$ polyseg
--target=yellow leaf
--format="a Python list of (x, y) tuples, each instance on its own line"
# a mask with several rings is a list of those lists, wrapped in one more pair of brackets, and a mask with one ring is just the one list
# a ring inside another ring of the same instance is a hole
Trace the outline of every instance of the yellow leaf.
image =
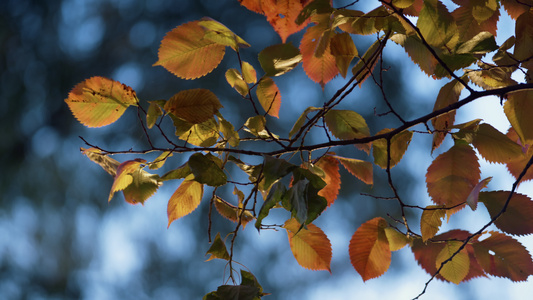
[(343, 77), (346, 77), (349, 66), (354, 57), (358, 54), (357, 50), (353, 41), (350, 35), (347, 32), (339, 34), (335, 34), (331, 39), (330, 45), (331, 49), (331, 53), (335, 58), (337, 67)]
[(193, 176), (189, 175), (181, 184), (171, 197), (168, 203), (167, 211), (168, 219), (168, 228), (173, 221), (191, 213), (197, 208), (201, 201), (203, 194), (203, 185), (193, 180)]
[(193, 21), (181, 25), (175, 28), (164, 37), (161, 43), (158, 54), (158, 60), (153, 66), (160, 65), (178, 77), (186, 79), (194, 79), (205, 75), (209, 73), (220, 64), (225, 53), (225, 46), (204, 37), (206, 29), (199, 25), (199, 21)]
[[(214, 203), (217, 210), (223, 217), (231, 221), (237, 223), (241, 218), (241, 224), (244, 230), (247, 223), (253, 220), (254, 218), (250, 211), (246, 210), (243, 213), (243, 210), (235, 206), (230, 204), (219, 197), (215, 195)], [(240, 217), (242, 213), (242, 218)]]
[(533, 117), (533, 100), (533, 91), (529, 90), (519, 91), (508, 94), (508, 99), (504, 105), (504, 111), (510, 123), (520, 138), (522, 145), (529, 144), (533, 144)]
[(276, 84), (272, 78), (267, 77), (262, 79), (261, 79), (257, 87), (256, 93), (259, 101), (264, 110), (270, 115), (277, 118), (279, 117), (279, 111), (281, 103), (281, 95), (279, 89)]
[(192, 89), (181, 91), (176, 94), (167, 101), (164, 108), (168, 112), (192, 124), (198, 124), (206, 121), (212, 118), (214, 114), (218, 112), (219, 109), (223, 107), (218, 99), (210, 90), (204, 89)]
[(293, 218), (286, 221), (283, 227), (287, 230), (290, 246), (294, 256), (300, 265), (305, 268), (313, 270), (327, 270), (331, 272), (330, 266), (331, 262), (332, 254), (331, 244), (328, 238), (320, 228), (313, 224), (308, 224), (306, 229), (304, 228)]
[(251, 84), (255, 84), (257, 81), (257, 77), (256, 72), (252, 65), (247, 62), (243, 61), (242, 64), (242, 69), (243, 77), (246, 83)]
[(446, 211), (443, 209), (437, 209), (443, 207), (441, 206), (430, 205), (426, 207), (422, 214), (420, 223), (422, 238), (423, 242), (425, 242), (429, 239), (434, 237), (439, 230), (442, 223), (442, 219), (446, 215)]
[(386, 227), (384, 229), (389, 245), (391, 251), (396, 251), (401, 249), (405, 246), (410, 242), (410, 239), (406, 237), (407, 236), (399, 232), (395, 229), (391, 227)]
[[(467, 275), (469, 271), (470, 263), (470, 259), (466, 248), (463, 248), (460, 252), (444, 265), (440, 272), (441, 275), (447, 280), (456, 284), (459, 284)], [(463, 242), (461, 241), (447, 241), (444, 247), (437, 256), (436, 260), (436, 264), (437, 270), (443, 262), (447, 260), (462, 246)]]
[(111, 124), (120, 118), (127, 108), (131, 105), (137, 105), (138, 101), (135, 92), (130, 87), (115, 81), (102, 77), (93, 77), (76, 85), (65, 100), (71, 111), (78, 121), (84, 125), (90, 127), (99, 127)]
[(126, 161), (120, 164), (116, 171), (116, 176), (113, 183), (109, 196), (108, 201), (112, 201), (111, 200), (115, 192), (123, 190), (127, 188), (133, 182), (133, 178), (132, 173), (140, 168), (141, 164), (146, 160), (138, 159), (136, 160), (132, 160)]

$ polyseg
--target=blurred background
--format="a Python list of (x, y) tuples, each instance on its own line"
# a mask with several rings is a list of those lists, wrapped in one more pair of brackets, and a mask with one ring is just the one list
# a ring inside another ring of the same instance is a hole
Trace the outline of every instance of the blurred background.
[[(261, 70), (256, 58), (259, 51), (281, 41), (263, 17), (240, 6), (238, 0), (62, 0), (2, 0), (0, 4), (0, 167), (0, 299), (198, 299), (226, 281), (228, 272), (223, 261), (204, 263), (209, 246), (207, 236), (207, 199), (190, 215), (175, 222), (167, 229), (166, 204), (179, 182), (167, 182), (144, 206), (127, 204), (119, 193), (109, 204), (107, 198), (113, 179), (79, 152), (79, 147), (87, 147), (79, 137), (108, 150), (146, 149), (147, 145), (134, 108), (130, 109), (118, 122), (102, 128), (87, 129), (74, 119), (63, 100), (77, 83), (93, 76), (105, 76), (132, 86), (141, 101), (167, 99), (182, 89), (201, 87), (213, 90), (223, 104), (222, 114), (238, 128), (253, 111), (224, 80), (225, 69), (237, 66), (236, 54), (228, 48), (222, 64), (208, 76), (196, 81), (181, 80), (161, 67), (153, 67), (160, 41), (168, 31), (181, 24), (207, 16), (220, 21), (251, 44), (251, 48), (242, 50), (242, 58)], [(238, 234), (235, 259), (246, 266), (272, 296), (264, 299), (411, 299), (420, 293), (429, 277), (416, 263), (408, 247), (394, 253), (391, 268), (383, 277), (364, 283), (350, 264), (347, 248), (350, 238), (360, 224), (375, 216), (398, 215), (397, 203), (364, 196), (361, 192), (390, 197), (383, 170), (375, 169), (375, 185), (367, 187), (342, 170), (343, 185), (338, 200), (316, 223), (329, 237), (333, 246), (332, 274), (305, 270), (297, 264), (289, 248), (286, 233), (282, 231), (264, 230), (259, 234), (252, 224)], [(429, 112), (442, 82), (430, 80), (413, 65), (401, 48), (391, 43), (385, 51), (384, 79), (387, 94), (397, 111), (406, 119)], [(281, 90), (282, 108), (279, 120), (270, 120), (273, 131), (286, 134), (306, 106), (319, 106), (343, 84), (343, 78), (337, 78), (323, 89), (305, 77), (302, 67), (275, 79)], [(529, 283), (511, 284), (507, 279), (475, 279), (459, 286), (433, 281), (423, 299), (521, 299), (533, 294), (533, 289)], [(407, 155), (392, 173), (402, 196), (412, 204), (430, 205), (425, 188), (424, 175), (430, 160), (431, 136), (415, 135)], [(373, 133), (400, 124), (392, 115), (376, 117), (387, 110), (377, 89), (369, 79), (361, 89), (356, 89), (341, 108), (356, 110), (365, 116)], [(458, 122), (480, 117), (505, 132), (509, 126), (498, 105), (498, 99), (487, 99), (481, 104), (471, 104), (458, 117)], [(465, 210), (445, 227), (476, 230), (489, 219), (486, 212), (471, 213)], [(510, 189), (512, 181), (504, 167), (484, 164), (482, 169), (497, 177), (489, 184), (489, 189)], [(215, 214), (213, 218), (213, 237), (218, 231), (224, 236), (234, 228), (233, 224)], [(375, 35), (355, 40), (360, 54), (375, 40)], [(368, 159), (366, 155), (350, 149), (334, 149), (342, 156)], [(263, 223), (280, 224), (287, 218), (287, 214), (273, 213)], [(366, 11), (378, 5), (376, 1), (362, 1), (351, 8)], [(514, 28), (512, 21), (503, 13), (499, 25), (508, 32)], [(187, 158), (175, 157), (160, 173), (181, 165)], [(532, 238), (519, 239), (529, 250), (533, 249)], [(531, 185), (521, 185), (519, 192), (532, 194)], [(229, 201), (235, 200), (229, 188), (221, 193)], [(333, 1), (335, 8), (353, 1)], [(259, 163), (256, 158), (240, 157), (250, 163)], [(508, 37), (508, 33), (497, 36), (499, 44)], [(134, 159), (134, 156), (115, 156), (116, 160)], [(297, 45), (302, 32), (290, 38)], [(323, 137), (313, 136), (310, 141), (321, 141)], [(166, 145), (153, 134), (159, 146)], [(170, 122), (166, 128), (173, 133)]]

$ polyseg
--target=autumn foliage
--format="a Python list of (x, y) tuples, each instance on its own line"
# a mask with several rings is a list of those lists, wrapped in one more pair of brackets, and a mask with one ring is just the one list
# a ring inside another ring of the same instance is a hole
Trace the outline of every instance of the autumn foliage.
[[(218, 232), (208, 252), (210, 259), (226, 259), (231, 270), (230, 278), (234, 281), (233, 247), (240, 228), (251, 222), (259, 230), (270, 228), (284, 229), (296, 261), (306, 269), (331, 271), (332, 248), (326, 233), (312, 222), (334, 204), (343, 182), (358, 180), (372, 187), (374, 171), (386, 172), (390, 189), (379, 194), (392, 194), (402, 213), (389, 219), (378, 216), (355, 228), (348, 250), (351, 263), (364, 281), (381, 276), (387, 271), (391, 262), (391, 252), (410, 247), (418, 264), (433, 278), (458, 284), (476, 277), (496, 276), (524, 282), (533, 272), (533, 263), (530, 252), (513, 237), (533, 234), (533, 200), (514, 191), (521, 182), (532, 179), (533, 146), (533, 80), (530, 73), (533, 68), (533, 2), (512, 0), (456, 1), (453, 9), (438, 0), (384, 0), (374, 9), (364, 12), (349, 7), (333, 8), (329, 0), (239, 0), (243, 8), (262, 14), (282, 41), (261, 50), (256, 61), (262, 67), (259, 71), (239, 56), (239, 64), (225, 71), (226, 81), (254, 112), (244, 124), (232, 124), (223, 117), (223, 105), (213, 91), (200, 88), (179, 91), (169, 99), (141, 102), (130, 87), (103, 77), (93, 77), (76, 85), (65, 101), (78, 121), (89, 127), (100, 127), (116, 122), (129, 106), (136, 106), (151, 149), (145, 150), (111, 151), (92, 145), (82, 152), (114, 177), (108, 201), (121, 190), (127, 202), (143, 204), (163, 184), (182, 180), (168, 202), (168, 225), (204, 205), (215, 207), (217, 212), (237, 226), (223, 239)], [(228, 49), (238, 55), (251, 45), (224, 25), (207, 17), (175, 27), (162, 39), (156, 66), (161, 66), (180, 78), (192, 80), (210, 73), (220, 64)], [(436, 96), (433, 111), (420, 114), (416, 119), (406, 120), (393, 109), (376, 77), (382, 72), (382, 53), (391, 42), (401, 46), (419, 69), (429, 76), (445, 82)], [(272, 132), (270, 125), (277, 121), (284, 98), (275, 81), (300, 65), (310, 79), (323, 87), (337, 76), (345, 77), (345, 84), (319, 107), (302, 107), (293, 126), (285, 132)], [(426, 185), (429, 199), (415, 200), (401, 199), (391, 174), (406, 152), (413, 137), (419, 134), (432, 134), (428, 155), (438, 150), (426, 172)], [(350, 101), (346, 96), (367, 80), (375, 82), (384, 94), (383, 98), (400, 125), (395, 128), (371, 128), (358, 111), (337, 109), (338, 103)], [(455, 123), (456, 112), (466, 104), (488, 96), (498, 96), (511, 126), (507, 132), (500, 132), (490, 124), (478, 119), (460, 124)], [(227, 299), (232, 295), (239, 295), (238, 299), (258, 299), (266, 294), (251, 272), (241, 270), (241, 284), (225, 285), (206, 295), (204, 299)], [(491, 218), (475, 232), (457, 229), (441, 233), (442, 223), (465, 209), (487, 211)], [(517, 181), (507, 190), (489, 190), (489, 182), (499, 174), (481, 174), (479, 160), (505, 165)], [(506, 12), (515, 22), (515, 33), (499, 46), (495, 39), (500, 14)], [(187, 162), (164, 174), (154, 173), (177, 153), (190, 153)], [(141, 155), (148, 152), (159, 152), (157, 159), (149, 161), (139, 157), (121, 163), (109, 156), (124, 153)], [(334, 147), (354, 147), (367, 155), (367, 160), (338, 156)], [(274, 209), (288, 211), (284, 225), (268, 225), (268, 214)], [(359, 35), (375, 35), (375, 42), (365, 50), (352, 39)], [(229, 180), (229, 167), (241, 169), (247, 180), (242, 183)], [(175, 127), (173, 133), (181, 142), (170, 140), (160, 122), (168, 118)], [(232, 187), (236, 199), (222, 199), (216, 190), (225, 184)], [(163, 134), (168, 144), (165, 148), (152, 145), (149, 136), (154, 134)], [(420, 228), (412, 227), (405, 210), (418, 210)], [(309, 132), (326, 136), (327, 142), (315, 144), (308, 141)], [(288, 36), (305, 29), (298, 47), (287, 41)], [(260, 145), (267, 142), (278, 146), (276, 150), (262, 151)], [(240, 147), (243, 140), (259, 145), (255, 150)], [(263, 163), (253, 164), (246, 161), (251, 156), (261, 157)], [(340, 169), (345, 168), (353, 177), (341, 178)], [(441, 148), (445, 139), (453, 141), (448, 149)], [(253, 186), (248, 192), (240, 191), (242, 185)], [(486, 231), (493, 224), (501, 231)], [(209, 199), (205, 200), (204, 190), (209, 187)]]

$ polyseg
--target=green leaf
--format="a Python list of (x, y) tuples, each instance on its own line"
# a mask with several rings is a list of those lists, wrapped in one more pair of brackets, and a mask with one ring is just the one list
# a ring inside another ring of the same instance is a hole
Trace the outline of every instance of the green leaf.
[(324, 117), (327, 126), (334, 136), (342, 140), (347, 140), (360, 138), (367, 137), (371, 134), (365, 120), (361, 115), (353, 111), (347, 110), (329, 110)]
[(234, 88), (237, 92), (243, 96), (247, 96), (249, 89), (248, 84), (247, 84), (238, 70), (231, 68), (231, 69), (226, 70), (225, 77), (230, 86)]
[(456, 51), (457, 54), (463, 54), (467, 53), (472, 54), (483, 54), (494, 51), (494, 50), (498, 49), (498, 44), (497, 46), (494, 36), (490, 33), (486, 31), (481, 32), (468, 41), (460, 45)]
[(195, 153), (189, 157), (188, 164), (191, 170), (194, 175), (194, 180), (200, 183), (205, 184), (212, 186), (220, 186), (226, 184), (227, 180), (227, 176), (219, 166), (211, 159), (205, 156), (200, 153)]
[(274, 117), (279, 118), (279, 113), (281, 102), (281, 95), (279, 89), (273, 79), (269, 77), (265, 77), (259, 81), (259, 84), (257, 85), (256, 94), (259, 102), (263, 108), (269, 115)]
[(234, 33), (224, 25), (219, 22), (207, 17), (204, 17), (197, 23), (201, 26), (206, 30), (204, 38), (222, 45), (231, 47), (233, 50), (238, 51), (238, 48), (247, 48), (251, 46), (248, 43)]
[(331, 52), (332, 55), (335, 56), (337, 67), (339, 71), (344, 78), (346, 77), (349, 66), (354, 57), (358, 55), (358, 52), (352, 39), (350, 34), (346, 33), (336, 34), (332, 37), (330, 42)]
[(305, 123), (307, 116), (310, 112), (315, 111), (321, 110), (321, 108), (315, 107), (307, 107), (304, 111), (299, 117), (291, 129), (289, 133), (289, 137), (291, 137), (298, 132)]
[(300, 53), (299, 49), (294, 46), (290, 43), (284, 44), (277, 44), (266, 48), (259, 53), (258, 58), (262, 68), (266, 72), (265, 76), (279, 76), (288, 72), (296, 67), (302, 60), (302, 56)]
[(150, 103), (148, 108), (146, 117), (147, 127), (150, 129), (154, 126), (158, 118), (163, 115), (163, 110), (166, 100), (157, 100), (153, 101), (147, 101)]
[[(441, 47), (449, 43), (453, 36), (457, 33), (456, 26), (454, 19), (443, 4), (438, 0), (426, 0), (418, 18), (417, 25), (422, 35), (430, 46)], [(450, 45), (448, 45), (449, 49)]]
[(220, 259), (229, 260), (230, 258), (229, 254), (225, 245), (224, 241), (222, 241), (220, 237), (220, 233), (217, 233), (216, 237), (215, 238), (210, 247), (206, 253), (206, 255), (210, 254), (210, 257), (205, 261), (209, 261), (213, 259)]
[(241, 269), (241, 285), (246, 286), (251, 286), (256, 287), (258, 288), (260, 293), (262, 294), (263, 293), (263, 289), (262, 287), (257, 280), (255, 276), (251, 273)]
[(165, 110), (170, 113), (192, 124), (198, 124), (209, 120), (219, 109), (223, 107), (217, 97), (210, 91), (206, 89), (191, 89), (182, 91), (176, 94), (167, 101), (165, 105)]
[(229, 122), (226, 120), (222, 118), (220, 118), (219, 129), (221, 133), (222, 133), (224, 137), (232, 147), (238, 147), (240, 140), (239, 133), (234, 130), (234, 126)]
[[(391, 168), (398, 164), (401, 159), (405, 153), (413, 135), (414, 134), (410, 131), (407, 130), (395, 135), (391, 138), (390, 145), (390, 166)], [(384, 139), (380, 139), (373, 142), (373, 149), (374, 163), (384, 169), (388, 168), (387, 167), (388, 154), (387, 153), (387, 141)], [(392, 130), (393, 129), (384, 129), (377, 133), (379, 134), (383, 134)]]
[(180, 167), (176, 169), (170, 171), (166, 173), (161, 177), (161, 181), (164, 181), (176, 179), (181, 179), (186, 177), (193, 172), (191, 170), (187, 162)]
[(219, 298), (225, 300), (254, 300), (258, 299), (261, 294), (259, 291), (259, 288), (253, 286), (245, 285), (223, 285), (218, 287), (216, 293)]
[(531, 59), (533, 55), (533, 12), (530, 10), (520, 15), (516, 21), (515, 29), (516, 35), (516, 39), (514, 51), (514, 57), (516, 60), (523, 61), (521, 65), (529, 69), (533, 69), (533, 63)]
[(260, 210), (256, 220), (255, 227), (260, 230), (262, 223), (261, 223), (264, 218), (267, 217), (271, 209), (277, 204), (282, 201), (286, 193), (286, 188), (284, 184), (280, 182), (276, 182), (276, 183), (272, 185), (271, 189), (269, 191), (268, 195), (263, 204)]
[(298, 167), (295, 165), (290, 163), (283, 159), (276, 158), (271, 156), (265, 155), (264, 160), (263, 167), (264, 185), (264, 189), (268, 190), (272, 184), (278, 180), (291, 172)]

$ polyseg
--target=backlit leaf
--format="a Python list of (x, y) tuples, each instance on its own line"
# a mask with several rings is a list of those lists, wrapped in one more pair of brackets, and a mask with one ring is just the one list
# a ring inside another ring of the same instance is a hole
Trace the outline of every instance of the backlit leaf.
[(161, 43), (158, 54), (158, 60), (154, 66), (160, 65), (178, 77), (185, 79), (194, 79), (205, 75), (209, 73), (220, 64), (225, 53), (225, 46), (208, 39), (204, 37), (207, 30), (203, 27), (199, 25), (199, 21), (193, 21), (181, 25), (175, 28), (164, 37)]
[(529, 0), (501, 0), (501, 2), (507, 12), (511, 18), (515, 19), (515, 20), (521, 15), (526, 12), (530, 10), (530, 9), (533, 5), (533, 1)]
[(273, 184), (260, 210), (256, 220), (255, 227), (259, 230), (261, 227), (262, 221), (269, 213), (270, 209), (271, 209), (282, 200), (286, 192), (286, 186), (280, 182), (275, 182), (277, 183)]
[(206, 121), (213, 117), (213, 116), (222, 106), (218, 99), (210, 90), (204, 89), (192, 89), (181, 91), (170, 98), (165, 105), (165, 110), (170, 113), (192, 124), (198, 124)]
[(135, 204), (139, 203), (144, 204), (144, 202), (154, 194), (162, 183), (158, 174), (152, 174), (147, 172), (141, 168), (139, 168), (132, 173), (133, 182), (127, 187), (123, 190), (123, 192), (126, 202), (131, 204)]
[(257, 99), (258, 97), (259, 102), (265, 111), (270, 115), (274, 117), (279, 117), (279, 111), (281, 103), (281, 95), (279, 89), (273, 79), (269, 77), (264, 77), (266, 78), (261, 79), (256, 89)]
[[(463, 248), (449, 261), (441, 268), (440, 274), (447, 280), (456, 284), (459, 284), (467, 275), (469, 271), (470, 260), (466, 248)], [(443, 262), (449, 259), (462, 246), (463, 242), (459, 241), (449, 241), (445, 243), (443, 249), (439, 253), (436, 258), (436, 267), (439, 268)]]
[(221, 23), (210, 18), (204, 17), (197, 23), (201, 26), (206, 30), (204, 37), (205, 38), (212, 41), (222, 45), (231, 47), (233, 50), (238, 51), (238, 48), (246, 48), (251, 46), (240, 37), (235, 34), (231, 30)]
[(449, 42), (457, 31), (455, 21), (444, 5), (438, 0), (426, 0), (418, 18), (417, 25), (422, 35), (430, 46), (439, 47), (443, 46)]
[[(217, 210), (223, 217), (233, 222), (238, 223), (241, 218), (241, 224), (244, 230), (247, 223), (253, 220), (254, 218), (250, 211), (241, 209), (225, 201), (219, 197), (215, 195), (214, 203)], [(240, 217), (242, 213), (242, 218)]]
[(480, 181), (473, 189), (469, 195), (466, 200), (466, 202), (474, 212), (477, 208), (477, 204), (478, 204), (480, 190), (486, 187), (491, 180), (492, 178), (491, 176)]
[(514, 142), (505, 135), (490, 125), (491, 124), (481, 123), (474, 135), (473, 144), (477, 149), (483, 158), (490, 162), (505, 163), (509, 162), (513, 160), (523, 158), (522, 148), (518, 144)]
[(249, 89), (248, 84), (247, 84), (238, 70), (231, 68), (231, 69), (226, 70), (225, 77), (230, 86), (234, 88), (237, 92), (243, 96), (247, 96)]
[(438, 232), (442, 223), (442, 219), (446, 215), (446, 211), (443, 209), (438, 209), (443, 207), (441, 206), (431, 205), (426, 207), (422, 214), (420, 224), (421, 231), (422, 237), (423, 242), (425, 242), (429, 239), (433, 238)]
[(251, 117), (245, 122), (245, 130), (253, 134), (253, 135), (265, 138), (269, 138), (270, 136), (266, 130), (265, 128), (266, 122), (266, 118), (262, 115), (259, 115)]
[[(505, 212), (493, 222), (500, 230), (513, 235), (525, 235), (533, 233), (533, 201), (527, 196), (522, 194), (514, 193)], [(494, 218), (502, 209), (510, 194), (508, 191), (492, 191), (490, 192), (481, 192), (479, 195), (479, 201), (483, 203), (487, 208), (491, 217)]]
[(336, 63), (336, 59), (331, 53), (329, 44), (320, 57), (315, 56), (315, 51), (319, 40), (325, 29), (321, 26), (316, 25), (308, 28), (301, 41), (300, 49), (303, 59), (303, 67), (305, 72), (310, 79), (320, 84), (322, 87), (339, 73)]
[(100, 166), (109, 174), (114, 177), (116, 176), (118, 166), (120, 165), (120, 162), (112, 158), (107, 155), (102, 154), (100, 150), (95, 148), (87, 148), (89, 149), (80, 148), (81, 152), (85, 155), (92, 161)]
[(310, 2), (309, 0), (263, 0), (261, 8), (268, 21), (281, 38), (284, 44), (287, 38), (287, 37), (303, 29), (309, 22), (307, 21), (299, 25), (295, 23), (299, 14), (306, 4)]
[(296, 260), (302, 267), (313, 270), (327, 270), (331, 272), (330, 266), (331, 262), (332, 254), (331, 244), (328, 238), (320, 228), (313, 224), (308, 224), (305, 229), (293, 218), (286, 221), (283, 227), (287, 230), (290, 247)]
[(243, 61), (242, 64), (242, 69), (243, 77), (246, 83), (251, 84), (255, 84), (257, 81), (257, 75), (255, 70), (252, 65), (247, 62)]
[(290, 43), (284, 44), (278, 44), (270, 46), (264, 49), (259, 53), (258, 58), (262, 68), (266, 72), (265, 76), (279, 76), (288, 72), (296, 67), (302, 60), (302, 56), (300, 53), (299, 49), (294, 46)]
[(289, 137), (291, 137), (299, 131), (305, 123), (307, 119), (307, 116), (310, 112), (319, 110), (322, 108), (314, 107), (307, 107), (304, 111), (299, 117), (291, 129), (289, 133)]
[(277, 158), (270, 156), (265, 156), (264, 160), (263, 169), (264, 182), (264, 186), (267, 190), (274, 182), (283, 177), (293, 171), (297, 166), (286, 161), (287, 160)]
[(339, 34), (335, 34), (331, 39), (330, 45), (331, 49), (331, 53), (335, 58), (337, 67), (342, 76), (345, 78), (350, 64), (353, 59), (358, 53), (354, 43), (350, 35), (347, 32)]
[(333, 12), (333, 8), (331, 7), (332, 1), (330, 0), (312, 0), (309, 4), (305, 5), (304, 9), (300, 12), (296, 20), (296, 24), (301, 24), (305, 21), (310, 17), (319, 14), (324, 14)]
[[(443, 86), (440, 90), (434, 105), (433, 111), (445, 108), (454, 103), (458, 101), (461, 92), (464, 86), (456, 80), (453, 80)], [(432, 124), (435, 131), (433, 135), (432, 152), (440, 146), (446, 135), (450, 126), (454, 125), (456, 110), (453, 110), (449, 112), (432, 119)]]
[(220, 118), (220, 122), (219, 123), (220, 127), (219, 129), (221, 133), (222, 133), (224, 137), (232, 147), (236, 147), (238, 146), (240, 142), (240, 138), (238, 132), (236, 132), (233, 125), (229, 122), (222, 118)]
[(371, 75), (374, 68), (378, 60), (379, 53), (375, 53), (380, 49), (381, 41), (377, 40), (371, 45), (360, 59), (354, 66), (352, 69), (352, 74), (356, 76), (356, 79), (360, 87), (365, 80)]
[(347, 140), (360, 138), (367, 137), (371, 134), (365, 120), (361, 115), (353, 111), (347, 110), (333, 110), (328, 111), (324, 117), (327, 126), (334, 136), (342, 140)]
[(76, 85), (70, 92), (67, 99), (65, 101), (73, 114), (80, 123), (88, 127), (99, 127), (111, 124), (120, 118), (127, 108), (131, 105), (137, 105), (138, 101), (135, 92), (130, 87), (115, 81), (102, 77), (92, 77)]
[(405, 246), (410, 242), (410, 239), (405, 236), (404, 234), (399, 232), (395, 229), (391, 227), (386, 227), (384, 229), (387, 239), (389, 243), (390, 251), (396, 251), (401, 249)]
[(209, 261), (215, 259), (221, 259), (228, 260), (231, 258), (230, 257), (224, 242), (221, 238), (219, 233), (218, 232), (215, 238), (210, 247), (206, 253), (206, 255), (210, 254), (210, 257), (205, 261)]
[(348, 158), (337, 156), (333, 156), (338, 159), (343, 166), (347, 170), (354, 176), (365, 183), (369, 185), (373, 185), (373, 163), (357, 159)]
[(133, 178), (132, 173), (138, 169), (141, 168), (141, 164), (146, 161), (141, 159), (132, 160), (126, 161), (120, 164), (116, 170), (116, 174), (108, 199), (110, 202), (115, 192), (123, 190), (133, 183)]
[[(460, 6), (451, 13), (456, 22), (459, 37), (459, 41), (467, 41), (473, 38), (480, 33), (484, 32), (488, 32), (495, 36), (497, 32), (497, 23), (499, 19), (500, 13), (499, 9), (486, 11), (482, 17), (479, 13), (479, 7), (489, 7), (483, 4), (480, 6), (475, 4), (480, 2), (476, 0), (477, 1), (461, 1), (458, 3)], [(485, 20), (478, 21), (474, 18), (473, 15), (477, 15)]]
[(192, 174), (192, 172), (188, 165), (188, 163), (185, 163), (185, 164), (178, 168), (170, 171), (166, 173), (161, 177), (161, 181), (164, 181), (176, 179), (181, 179), (186, 177), (190, 174)]
[(191, 144), (196, 146), (207, 147), (211, 146), (215, 144), (220, 134), (218, 129), (219, 127), (214, 117), (212, 117), (206, 121), (199, 124), (192, 124), (174, 116), (171, 114), (172, 119), (176, 128), (176, 134), (180, 139), (185, 141)]
[(188, 176), (181, 184), (178, 188), (173, 194), (169, 200), (167, 209), (168, 221), (168, 228), (173, 221), (178, 219), (193, 212), (199, 205), (201, 201), (203, 194), (203, 184), (194, 181), (192, 176)]
[(163, 151), (153, 162), (149, 163), (148, 164), (150, 169), (154, 170), (162, 167), (166, 161), (166, 159), (174, 155), (173, 154), (173, 153), (169, 151)]
[[(391, 138), (390, 145), (390, 166), (391, 168), (398, 164), (405, 153), (413, 135), (414, 134), (410, 131), (407, 130), (395, 135)], [(388, 168), (387, 167), (388, 154), (387, 151), (387, 141), (384, 139), (379, 139), (373, 142), (373, 149), (374, 163), (384, 169)], [(389, 132), (393, 129), (384, 129), (377, 133), (382, 134)]]
[(507, 94), (508, 98), (504, 105), (504, 111), (510, 123), (520, 138), (522, 145), (529, 144), (529, 145), (533, 144), (533, 118), (531, 117), (533, 114), (533, 101), (530, 100), (533, 98), (533, 91), (529, 90), (519, 91)]
[(514, 282), (521, 281), (526, 281), (530, 275), (533, 275), (533, 264), (531, 256), (527, 249), (518, 241), (502, 233), (491, 231), (491, 236), (479, 242), (474, 244), (475, 254), (479, 263), (488, 274), (495, 276), (508, 278)]
[[(470, 146), (464, 143), (456, 142), (456, 144), (446, 152), (437, 157), (428, 168), (426, 176), (426, 180), (428, 192), (431, 197), (433, 202), (438, 205), (444, 205), (447, 207), (455, 206), (465, 202), (472, 190), (480, 179), (480, 173), (478, 160), (476, 154)], [(447, 211), (448, 216), (463, 208), (463, 204), (453, 209)]]
[(148, 108), (146, 117), (147, 127), (150, 129), (154, 126), (158, 118), (163, 115), (163, 111), (162, 108), (164, 107), (166, 100), (157, 100), (153, 101), (147, 101), (150, 103)]
[(200, 183), (209, 185), (210, 186), (220, 186), (226, 184), (227, 180), (227, 177), (223, 170), (213, 161), (219, 159), (213, 156), (205, 155), (198, 153), (194, 153), (189, 157), (188, 164), (191, 170), (194, 175), (194, 180)]
[[(518, 158), (509, 162), (507, 162), (506, 166), (508, 170), (515, 179), (517, 179), (533, 155), (533, 148), (529, 145), (522, 145), (518, 136), (513, 128), (511, 127), (508, 132), (507, 135), (511, 140), (515, 142), (520, 146), (522, 146), (522, 153), (524, 154), (522, 158)], [(524, 181), (533, 180), (533, 168), (530, 167), (522, 179), (522, 183)]]
[(526, 62), (522, 62), (523, 66), (529, 69), (533, 69), (533, 62), (530, 60), (533, 56), (533, 13), (530, 8), (530, 10), (520, 15), (516, 21), (516, 28), (515, 26), (516, 38), (514, 52), (514, 58), (521, 61), (528, 61)]
[(381, 217), (377, 217), (362, 224), (356, 231), (352, 237), (349, 246), (349, 254), (351, 262), (355, 269), (361, 276), (364, 281), (381, 276), (388, 270), (391, 260), (391, 253), (388, 240), (384, 229), (388, 226), (387, 222)]
[(323, 179), (326, 183), (326, 186), (322, 189), (317, 194), (323, 197), (327, 200), (329, 206), (334, 203), (337, 197), (338, 193), (340, 189), (341, 180), (339, 172), (339, 168), (338, 161), (333, 157), (329, 155), (321, 157), (316, 163), (316, 166), (320, 168), (324, 171), (324, 175)]

